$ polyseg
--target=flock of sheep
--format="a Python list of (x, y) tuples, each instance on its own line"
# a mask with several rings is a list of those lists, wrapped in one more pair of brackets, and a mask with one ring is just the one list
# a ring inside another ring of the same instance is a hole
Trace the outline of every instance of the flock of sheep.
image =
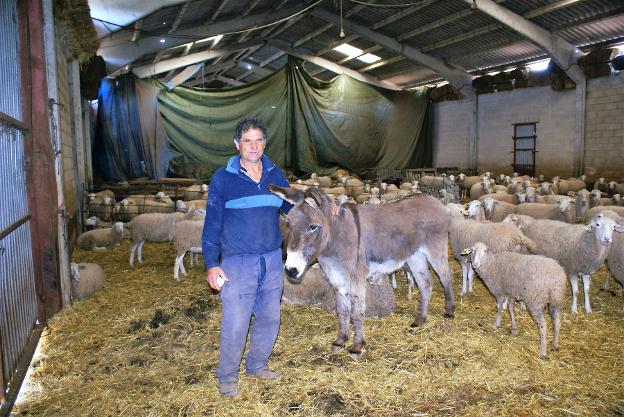
[[(568, 281), (572, 288), (572, 312), (577, 313), (578, 277), (583, 279), (585, 312), (591, 313), (590, 291), (590, 276), (606, 262), (610, 272), (619, 283), (624, 286), (624, 233), (623, 184), (598, 179), (589, 192), (585, 177), (563, 180), (555, 176), (550, 182), (526, 176), (492, 176), (489, 172), (479, 176), (424, 176), (412, 183), (390, 184), (364, 181), (344, 170), (339, 170), (328, 176), (311, 175), (308, 180), (292, 180), (291, 187), (301, 189), (316, 187), (333, 196), (338, 204), (386, 204), (425, 190), (435, 190), (437, 197), (446, 203), (450, 221), (449, 236), (452, 254), (462, 266), (462, 296), (472, 291), (473, 276), (475, 271), (496, 299), (498, 313), (494, 327), (499, 328), (502, 310), (508, 306), (512, 322), (512, 332), (516, 331), (514, 312), (515, 301), (520, 298), (539, 327), (540, 335), (539, 356), (546, 357), (546, 324), (542, 311), (548, 306), (553, 325), (553, 348), (557, 348), (560, 328), (559, 312), (566, 298)], [(174, 279), (178, 281), (180, 272), (185, 276), (184, 257), (189, 252), (193, 267), (194, 254), (201, 253), (201, 241), (208, 187), (197, 185), (186, 190), (184, 199), (175, 203), (162, 192), (152, 196), (131, 196), (117, 203), (110, 190), (89, 195), (89, 212), (97, 215), (89, 218), (86, 224), (97, 228), (84, 233), (78, 239), (78, 247), (86, 251), (120, 244), (126, 234), (132, 241), (129, 262), (133, 267), (135, 255), (142, 264), (142, 248), (145, 242), (172, 242), (176, 252), (174, 264)], [(303, 284), (297, 285), (285, 281), (283, 302), (291, 304), (320, 304), (329, 310), (336, 307), (333, 293), (321, 269), (316, 266), (307, 271)], [(367, 315), (382, 317), (393, 312), (396, 304), (388, 279), (370, 283), (367, 295)], [(76, 289), (80, 285), (92, 292), (104, 284), (101, 268), (91, 277), (81, 279), (80, 269), (85, 270), (89, 265), (72, 265), (72, 275)], [(445, 189), (449, 181), (457, 184), (463, 198), (472, 200), (464, 205), (454, 202), (457, 196)], [(410, 293), (415, 283), (406, 269)], [(103, 283), (98, 285), (81, 283), (86, 279)], [(76, 290), (75, 297), (82, 298), (88, 294)]]

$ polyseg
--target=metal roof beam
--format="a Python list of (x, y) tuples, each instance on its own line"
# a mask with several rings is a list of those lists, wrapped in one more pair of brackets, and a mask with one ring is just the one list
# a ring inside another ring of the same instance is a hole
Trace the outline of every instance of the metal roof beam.
[[(392, 38), (371, 30), (365, 27), (344, 19), (342, 21), (344, 27), (353, 32), (369, 40), (384, 46), (386, 48), (406, 57), (411, 60), (419, 63), (437, 72), (450, 82), (459, 90), (466, 86), (471, 86), (473, 77), (465, 71), (449, 65), (437, 58), (427, 55), (408, 45), (400, 42)], [(340, 21), (339, 17), (331, 13), (321, 9), (313, 9), (312, 14), (325, 20), (333, 23), (339, 25)]]
[(212, 49), (187, 55), (185, 56), (161, 61), (155, 64), (150, 64), (136, 67), (132, 70), (137, 77), (144, 78), (175, 69), (198, 63), (206, 60), (221, 56), (252, 47), (262, 43), (259, 41), (251, 41), (247, 43), (232, 45), (224, 48)]
[(191, 78), (201, 70), (203, 64), (195, 64), (187, 67), (173, 78), (166, 83), (167, 90), (171, 90), (181, 84), (185, 82)]
[(338, 65), (328, 60), (315, 56), (303, 53), (293, 48), (286, 42), (273, 39), (269, 41), (269, 45), (282, 50), (291, 55), (303, 60), (308, 61), (316, 65), (326, 68), (335, 73), (340, 74), (345, 74), (360, 81), (383, 88), (394, 90), (399, 90), (399, 87), (391, 83), (382, 81), (375, 77), (366, 74), (362, 74), (349, 68)]
[(247, 16), (262, 0), (252, 0), (246, 8), (240, 15), (243, 18)]
[(208, 23), (210, 24), (214, 22), (221, 12), (224, 7), (228, 2), (230, 0), (222, 0), (221, 2), (213, 14)]
[(155, 53), (163, 49), (163, 44), (159, 42), (161, 38), (167, 39), (166, 48), (182, 45), (196, 40), (229, 32), (250, 29), (257, 26), (270, 23), (289, 16), (300, 11), (305, 7), (296, 5), (276, 11), (251, 15), (243, 18), (238, 17), (231, 19), (219, 21), (210, 24), (206, 23), (201, 25), (176, 31), (171, 37), (160, 35), (156, 36), (143, 34), (137, 42), (130, 42), (134, 31), (120, 31), (102, 40), (98, 52), (105, 60), (109, 68), (119, 68), (135, 61), (144, 55)]
[(579, 84), (585, 80), (584, 72), (577, 65), (578, 59), (583, 55), (580, 50), (560, 37), (553, 34), (523, 17), (497, 4), (491, 0), (463, 0), (499, 21), (508, 27), (518, 32), (547, 51), (552, 58), (566, 73), (575, 83)]
[(227, 77), (222, 75), (219, 75), (214, 78), (216, 79), (227, 84), (234, 86), (240, 86), (245, 85), (245, 83), (241, 81)]

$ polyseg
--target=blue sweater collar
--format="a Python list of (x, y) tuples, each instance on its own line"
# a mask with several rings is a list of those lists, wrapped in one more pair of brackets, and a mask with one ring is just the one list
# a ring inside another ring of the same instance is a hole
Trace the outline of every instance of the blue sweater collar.
[[(229, 159), (226, 167), (226, 171), (233, 174), (239, 174), (241, 170), (240, 155), (235, 155)], [(271, 171), (276, 165), (265, 155), (261, 155), (261, 160), (263, 167), (263, 171), (267, 173)]]

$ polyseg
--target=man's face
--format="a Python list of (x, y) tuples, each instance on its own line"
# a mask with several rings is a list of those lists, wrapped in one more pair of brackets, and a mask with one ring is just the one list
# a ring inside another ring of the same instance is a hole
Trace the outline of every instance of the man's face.
[(234, 141), (237, 148), (243, 161), (250, 164), (255, 164), (259, 162), (265, 147), (265, 140), (261, 130), (252, 128), (242, 133), (240, 141)]

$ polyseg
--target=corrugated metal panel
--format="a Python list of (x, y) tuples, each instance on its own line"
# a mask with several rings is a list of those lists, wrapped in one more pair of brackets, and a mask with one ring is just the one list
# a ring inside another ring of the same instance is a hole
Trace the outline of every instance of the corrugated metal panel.
[(22, 351), (28, 340), (30, 333), (35, 326), (37, 313), (30, 229), (30, 222), (26, 222), (0, 241), (0, 319), (1, 349), (3, 357), (3, 373), (5, 377), (10, 379), (13, 375), (14, 370), (21, 358)]
[(576, 2), (564, 7), (531, 19), (535, 23), (548, 30), (552, 30), (562, 26), (571, 24), (593, 18), (594, 16), (603, 15), (623, 6), (621, 1), (618, 2), (606, 0), (586, 0)]
[(15, 53), (19, 50), (16, 1), (0, 1), (0, 38), (0, 112), (5, 114), (17, 120), (21, 120), (21, 105), (20, 90), (13, 87), (21, 85), (20, 62)]
[(24, 161), (23, 157), (24, 153), (24, 134), (17, 129), (8, 127), (0, 121), (0, 168), (0, 185), (4, 198), (0, 198), (0, 233), (27, 215), (29, 211), (27, 200), (26, 177), (24, 170)]
[(576, 27), (560, 31), (557, 34), (572, 43), (579, 46), (583, 46), (595, 43), (598, 43), (613, 39), (624, 37), (624, 14)]

